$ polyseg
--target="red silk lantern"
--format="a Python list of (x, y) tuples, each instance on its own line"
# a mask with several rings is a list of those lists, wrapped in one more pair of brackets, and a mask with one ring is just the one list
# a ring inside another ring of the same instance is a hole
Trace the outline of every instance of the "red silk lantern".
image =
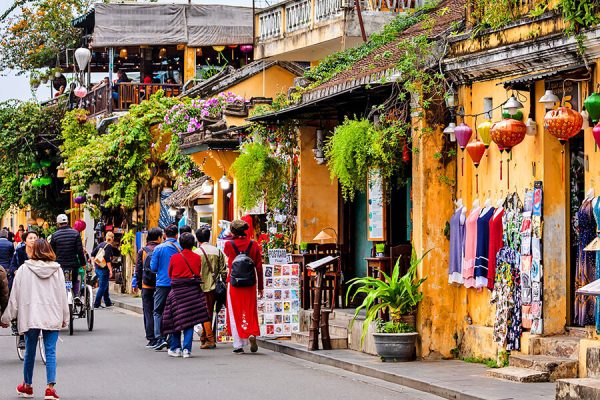
[(466, 147), (466, 149), (470, 156), (476, 168), (478, 167), (481, 160), (484, 154), (486, 149), (484, 144), (481, 140), (476, 140), (469, 143)]
[(490, 132), (492, 140), (496, 143), (501, 151), (505, 151), (510, 152), (512, 148), (522, 142), (525, 137), (527, 130), (526, 125), (521, 121), (510, 119), (505, 119), (493, 124)]
[(463, 150), (464, 150), (467, 145), (468, 144), (473, 132), (471, 128), (463, 122), (455, 128), (455, 133), (456, 139), (462, 151)]
[(78, 220), (74, 223), (73, 227), (76, 231), (81, 232), (85, 230), (86, 228), (86, 223), (82, 220)]
[(593, 128), (592, 132), (594, 139), (596, 143), (596, 146), (600, 146), (600, 123), (599, 123)]
[(583, 118), (579, 112), (566, 107), (559, 107), (558, 109), (549, 111), (544, 118), (546, 131), (557, 138), (561, 144), (563, 144), (582, 130), (583, 122)]

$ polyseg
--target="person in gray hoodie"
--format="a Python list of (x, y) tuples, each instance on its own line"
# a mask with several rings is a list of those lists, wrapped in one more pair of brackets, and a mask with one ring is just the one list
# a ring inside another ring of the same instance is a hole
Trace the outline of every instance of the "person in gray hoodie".
[(18, 332), (25, 335), (26, 346), (23, 369), (24, 373), (24, 381), (17, 386), (17, 394), (24, 397), (33, 397), (32, 383), (37, 344), (40, 332), (43, 336), (46, 359), (47, 386), (45, 392), (45, 400), (58, 400), (59, 397), (54, 387), (56, 383), (56, 345), (60, 329), (67, 326), (69, 319), (69, 311), (63, 270), (56, 261), (56, 256), (50, 244), (44, 239), (39, 239), (34, 243), (30, 256), (19, 269), (15, 276), (8, 306), (0, 320), (0, 326), (7, 328), (12, 321), (18, 317)]

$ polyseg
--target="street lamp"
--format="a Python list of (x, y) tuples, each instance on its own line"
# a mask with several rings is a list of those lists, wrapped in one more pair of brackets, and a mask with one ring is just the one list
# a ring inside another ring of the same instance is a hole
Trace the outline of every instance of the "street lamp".
[(230, 183), (226, 176), (225, 171), (222, 177), (219, 181), (221, 189), (225, 191), (229, 189), (230, 187)]

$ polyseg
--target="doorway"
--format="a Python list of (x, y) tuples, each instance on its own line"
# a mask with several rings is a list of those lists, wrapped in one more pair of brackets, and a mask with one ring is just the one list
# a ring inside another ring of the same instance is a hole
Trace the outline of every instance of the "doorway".
[(577, 215), (585, 196), (585, 169), (584, 146), (584, 141), (583, 132), (569, 140), (569, 161), (568, 202), (568, 213), (570, 230), (569, 235), (569, 260), (569, 282), (568, 321), (570, 326), (583, 326), (579, 324), (575, 324), (575, 307), (576, 275), (578, 255), (578, 237), (577, 226), (578, 222)]

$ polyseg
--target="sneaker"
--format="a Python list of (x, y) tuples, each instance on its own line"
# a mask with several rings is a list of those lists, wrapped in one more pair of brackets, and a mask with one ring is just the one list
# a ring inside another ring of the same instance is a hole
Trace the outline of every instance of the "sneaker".
[(183, 358), (191, 358), (192, 356), (191, 352), (187, 349), (184, 349), (182, 355)]
[(181, 357), (182, 355), (181, 349), (178, 348), (174, 350), (168, 350), (168, 355), (171, 357)]
[(168, 346), (168, 344), (166, 340), (162, 339), (158, 339), (155, 346), (154, 345), (154, 350), (159, 351), (166, 349)]
[(26, 348), (26, 344), (24, 338), (22, 337), (19, 338), (18, 347), (20, 349), (24, 349)]
[(156, 339), (152, 339), (151, 341), (150, 339), (145, 347), (146, 348), (148, 349), (153, 348), (155, 347), (157, 343)]
[(237, 348), (239, 349), (235, 349), (234, 348), (233, 353), (238, 354), (242, 354), (244, 353), (244, 349), (242, 348)]
[(255, 354), (258, 350), (258, 346), (256, 338), (254, 335), (250, 335), (252, 336), (249, 336), (250, 347), (250, 351)]
[(18, 396), (20, 397), (29, 398), (33, 398), (33, 390), (32, 386), (26, 387), (24, 383), (22, 383), (17, 386), (16, 391)]
[(47, 388), (46, 387), (44, 400), (59, 400), (60, 398), (54, 388)]

